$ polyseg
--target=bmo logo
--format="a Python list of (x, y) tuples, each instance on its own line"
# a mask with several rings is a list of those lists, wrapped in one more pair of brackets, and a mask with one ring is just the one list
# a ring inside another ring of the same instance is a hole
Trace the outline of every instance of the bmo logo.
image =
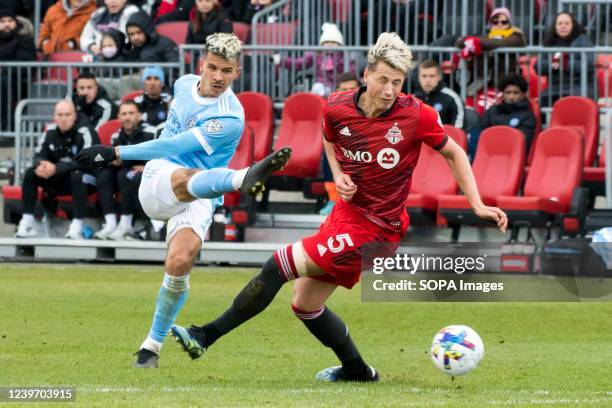
[(380, 150), (377, 156), (377, 161), (380, 166), (384, 169), (390, 169), (394, 167), (398, 164), (400, 159), (400, 155), (395, 149), (391, 148), (385, 148)]
[(343, 154), (347, 159), (358, 162), (364, 162), (368, 163), (372, 161), (373, 159), (372, 155), (370, 152), (366, 151), (358, 151), (354, 152), (344, 148), (341, 148)]

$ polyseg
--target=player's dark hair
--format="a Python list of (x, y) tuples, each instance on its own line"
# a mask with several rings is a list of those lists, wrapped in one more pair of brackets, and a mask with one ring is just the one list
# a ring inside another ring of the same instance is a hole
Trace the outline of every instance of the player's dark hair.
[(97, 84), (97, 79), (95, 75), (92, 72), (88, 71), (82, 71), (84, 72), (80, 72), (76, 80), (85, 79), (91, 79), (95, 81)]
[(336, 79), (336, 86), (337, 86), (341, 83), (353, 81), (357, 82), (358, 86), (362, 85), (360, 80), (356, 74), (352, 72), (343, 72), (345, 73), (341, 73)]
[(435, 60), (431, 59), (427, 59), (421, 62), (420, 62), (418, 66), (419, 70), (421, 69), (425, 69), (436, 68), (438, 75), (442, 73), (439, 65)]
[(504, 92), (504, 91), (509, 85), (513, 85), (518, 87), (523, 93), (527, 92), (528, 88), (528, 84), (524, 77), (519, 74), (514, 73), (512, 74), (508, 74), (501, 77), (498, 82), (497, 87), (500, 92)]
[(136, 107), (137, 111), (141, 113), (142, 113), (138, 104), (132, 99), (128, 99), (123, 101), (119, 104), (119, 109), (120, 111), (121, 107), (131, 105), (135, 107)]

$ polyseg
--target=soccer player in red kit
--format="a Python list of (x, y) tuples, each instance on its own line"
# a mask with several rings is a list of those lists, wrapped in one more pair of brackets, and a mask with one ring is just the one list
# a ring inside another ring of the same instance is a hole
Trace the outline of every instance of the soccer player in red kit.
[(364, 73), (365, 86), (357, 90), (332, 94), (329, 98), (324, 114), (325, 139), (324, 146), (341, 200), (335, 206), (318, 233), (279, 250), (267, 261), (258, 275), (251, 280), (222, 315), (208, 324), (187, 328), (172, 326), (172, 334), (193, 359), (197, 358), (219, 338), (265, 309), (285, 282), (296, 279), (292, 307), (295, 314), (321, 343), (333, 350), (341, 362), (341, 366), (327, 368), (317, 374), (316, 379), (330, 381), (378, 381), (379, 375), (373, 367), (365, 363), (353, 341), (344, 322), (324, 304), (338, 285), (351, 289), (358, 281), (361, 271), (361, 247), (378, 242), (398, 244), (409, 226), (405, 203), (410, 187), (412, 173), (416, 165), (422, 143), (426, 143), (444, 156), (467, 199), (478, 216), (495, 222), (503, 233), (507, 228), (507, 217), (500, 209), (482, 204), (465, 151), (446, 136), (437, 112), (412, 96), (399, 93), (412, 64), (412, 55), (407, 45), (394, 33), (383, 33), (368, 53), (368, 63)]

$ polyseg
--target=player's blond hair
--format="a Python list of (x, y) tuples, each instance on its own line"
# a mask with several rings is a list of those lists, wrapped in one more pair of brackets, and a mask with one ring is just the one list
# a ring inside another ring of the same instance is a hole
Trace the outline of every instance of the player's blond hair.
[(375, 45), (370, 48), (367, 58), (368, 60), (367, 68), (371, 71), (375, 71), (377, 63), (382, 61), (394, 69), (401, 70), (406, 76), (413, 67), (413, 56), (408, 45), (394, 32), (384, 32), (379, 35)]
[(233, 33), (215, 33), (207, 36), (205, 44), (205, 54), (211, 53), (226, 60), (234, 62), (239, 62), (242, 50), (242, 43)]

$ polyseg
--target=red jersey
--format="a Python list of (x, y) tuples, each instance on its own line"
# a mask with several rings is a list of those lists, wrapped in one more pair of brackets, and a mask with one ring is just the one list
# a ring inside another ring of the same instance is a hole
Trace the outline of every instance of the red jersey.
[(410, 95), (400, 94), (390, 109), (375, 118), (368, 118), (358, 106), (359, 97), (367, 88), (363, 87), (357, 90), (330, 94), (324, 112), (325, 139), (335, 144), (335, 155), (344, 173), (348, 174), (357, 186), (357, 191), (349, 203), (373, 222), (380, 226), (396, 231), (401, 230), (401, 219), (406, 215), (405, 204), (410, 189), (413, 170), (417, 163), (422, 142), (437, 150), (443, 148), (448, 140), (437, 111)]

